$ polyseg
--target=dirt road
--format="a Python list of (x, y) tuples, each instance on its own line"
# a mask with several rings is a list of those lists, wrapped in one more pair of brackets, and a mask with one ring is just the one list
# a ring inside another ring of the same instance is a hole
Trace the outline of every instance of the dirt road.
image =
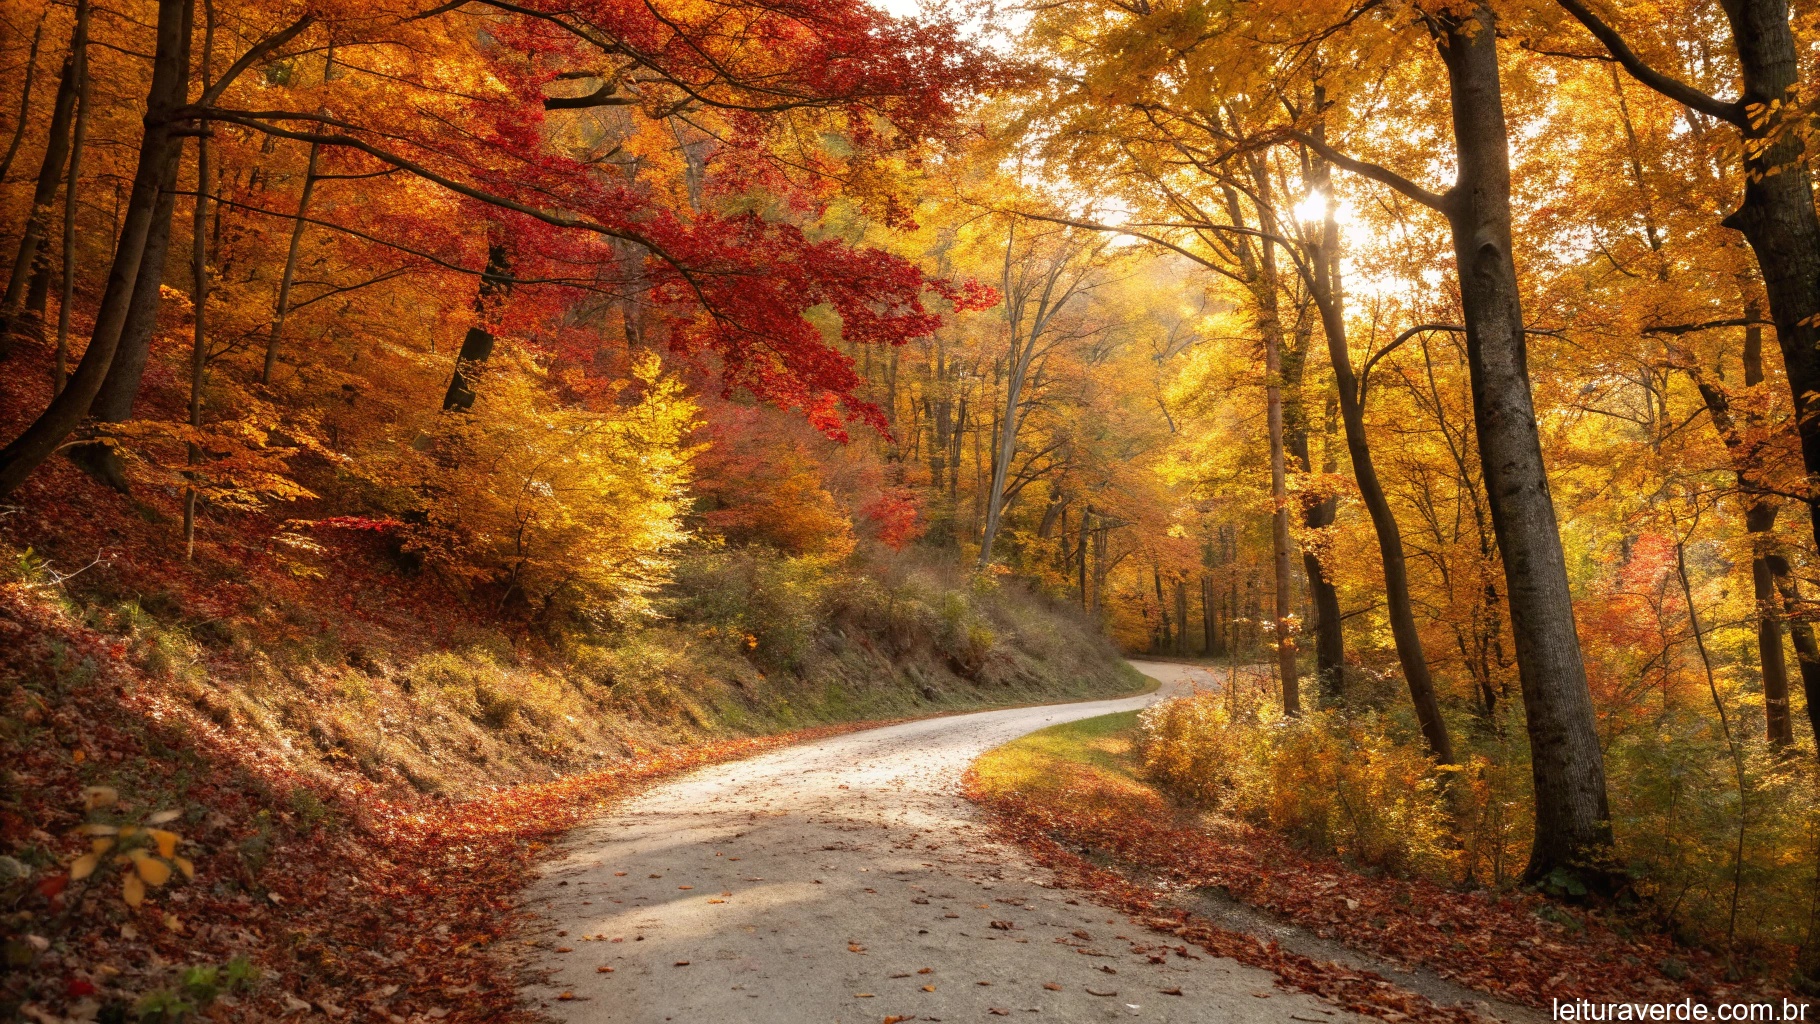
[(1271, 974), (1173, 946), (1177, 941), (1093, 904), (1089, 894), (1046, 887), (1046, 874), (1013, 849), (994, 843), (958, 789), (963, 770), (978, 754), (1026, 733), (1061, 722), (1143, 707), (1200, 673), (1182, 666), (1143, 663), (1138, 667), (1164, 682), (1158, 694), (1129, 699), (998, 711), (934, 719), (851, 734), (701, 771), (651, 791), (570, 838), (567, 855), (551, 863), (530, 897), (549, 923), (540, 936), (539, 966), (553, 968), (552, 986), (529, 992), (561, 1020), (577, 1022), (820, 1024), (1016, 1019), (1085, 1022), (1135, 1018), (1174, 1022), (1340, 1022), (1349, 1020), (1311, 997), (1274, 988)]

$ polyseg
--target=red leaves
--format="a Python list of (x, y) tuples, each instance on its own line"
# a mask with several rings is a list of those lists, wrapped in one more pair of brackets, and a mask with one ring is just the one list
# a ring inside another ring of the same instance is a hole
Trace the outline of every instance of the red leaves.
[[(1222, 929), (1158, 901), (1154, 892), (1071, 852), (1086, 846), (1169, 878), (1177, 885), (1221, 888), (1240, 900), (1284, 917), (1320, 935), (1430, 968), (1444, 977), (1515, 1002), (1544, 1006), (1550, 998), (1712, 1001), (1740, 991), (1721, 981), (1710, 956), (1677, 946), (1663, 935), (1621, 936), (1590, 914), (1579, 914), (1581, 927), (1572, 932), (1537, 915), (1543, 900), (1450, 891), (1425, 882), (1361, 876), (1337, 864), (1304, 857), (1274, 837), (1253, 831), (1240, 842), (1220, 840), (1141, 801), (1096, 800), (1085, 810), (1070, 803), (1067, 792), (987, 794), (970, 774), (967, 796), (990, 810), (998, 826), (1071, 885), (1096, 889), (1124, 911), (1215, 953), (1273, 971), (1290, 984), (1358, 1012), (1386, 1018), (1462, 1024), (1472, 1016), (1393, 986), (1367, 971), (1355, 972), (1285, 951), (1272, 942)], [(1686, 981), (1674, 982), (1653, 968), (1668, 959), (1698, 966)]]

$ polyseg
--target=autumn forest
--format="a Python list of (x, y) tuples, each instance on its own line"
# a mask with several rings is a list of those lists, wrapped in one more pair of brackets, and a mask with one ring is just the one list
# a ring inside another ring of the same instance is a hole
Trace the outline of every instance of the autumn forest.
[[(1719, 1002), (1820, 994), (1820, 118), (1820, 14), (1784, 0), (1072, 0), (968, 7), (805, 0), (0, 0), (0, 1014), (16, 1020), (668, 1020), (678, 992), (609, 959), (572, 983), (524, 910), (586, 824), (630, 799), (691, 808), (687, 780), (755, 755), (802, 759), (899, 728), (949, 729), (895, 757), (953, 768), (972, 815), (1061, 888), (1166, 936), (1150, 1007), (1192, 1021), (1202, 956), (1236, 961), (1325, 1012), (1462, 1024), (1568, 998)], [(828, 984), (828, 1020), (968, 1019), (1012, 1001), (893, 1008), (892, 997), (961, 998), (907, 972)], [(1363, 966), (1251, 934), (1175, 892), (1210, 891), (1368, 959)], [(1055, 981), (1027, 999), (1054, 1020), (1102, 990)], [(604, 874), (593, 889), (667, 876), (668, 864)], [(1012, 709), (1061, 702), (1077, 725), (1047, 725)], [(877, 944), (858, 924), (832, 955), (858, 962)], [(808, 1020), (750, 994), (752, 1020)], [(1405, 982), (1402, 969), (1436, 972), (1454, 996)], [(506, 948), (545, 957), (534, 983)]]

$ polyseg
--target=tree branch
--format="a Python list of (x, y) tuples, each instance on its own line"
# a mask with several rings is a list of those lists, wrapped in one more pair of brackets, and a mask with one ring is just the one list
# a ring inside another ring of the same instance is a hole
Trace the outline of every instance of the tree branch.
[(1773, 322), (1752, 318), (1731, 318), (1698, 323), (1654, 326), (1643, 328), (1643, 334), (1662, 334), (1678, 336), (1705, 330), (1728, 327), (1773, 326)]
[(1353, 173), (1388, 186), (1407, 197), (1444, 215), (1449, 213), (1451, 193), (1443, 194), (1432, 192), (1380, 165), (1355, 159), (1336, 150), (1321, 139), (1296, 131), (1287, 132), (1288, 137), (1319, 154), (1325, 160)]
[(1672, 100), (1741, 128), (1748, 128), (1748, 122), (1741, 102), (1720, 100), (1652, 68), (1631, 49), (1619, 33), (1577, 0), (1557, 0), (1558, 4), (1570, 13), (1598, 39), (1630, 75), (1646, 86)]
[(582, 109), (605, 106), (636, 105), (639, 101), (637, 97), (619, 94), (617, 82), (610, 80), (602, 84), (596, 91), (582, 96), (570, 97), (545, 97), (542, 104), (546, 110)]
[(212, 103), (246, 70), (271, 53), (286, 44), (313, 24), (315, 20), (315, 14), (306, 14), (289, 26), (259, 41), (231, 65), (220, 79), (203, 91), (198, 103), (205, 106)]

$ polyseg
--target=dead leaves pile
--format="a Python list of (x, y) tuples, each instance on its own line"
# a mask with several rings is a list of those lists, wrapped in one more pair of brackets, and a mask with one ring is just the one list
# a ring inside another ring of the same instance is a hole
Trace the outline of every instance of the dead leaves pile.
[[(1097, 866), (1073, 852), (1087, 848), (1181, 887), (1213, 887), (1310, 930), (1401, 964), (1423, 966), (1452, 981), (1512, 1002), (1543, 1007), (1551, 998), (1707, 1002), (1747, 998), (1743, 987), (1719, 981), (1720, 967), (1711, 956), (1676, 945), (1662, 935), (1624, 935), (1591, 913), (1552, 908), (1556, 921), (1543, 918), (1541, 897), (1451, 891), (1426, 882), (1363, 876), (1335, 862), (1305, 856), (1276, 836), (1245, 828), (1239, 842), (1216, 837), (1181, 815), (1159, 814), (1148, 801), (1070, 800), (1068, 787), (1036, 793), (986, 788), (971, 770), (966, 779), (966, 796), (989, 811), (996, 828), (1058, 874), (1061, 884), (1096, 890), (1120, 909), (1213, 952), (1278, 974), (1285, 982), (1349, 1010), (1388, 1020), (1459, 1024), (1476, 1018), (1466, 1010), (1440, 1006), (1372, 974), (1306, 958), (1252, 936), (1231, 932), (1167, 905), (1156, 889), (1135, 884), (1117, 871)], [(1663, 974), (1664, 963), (1685, 976), (1678, 981)]]
[(256, 987), (216, 1003), (204, 1017), (250, 1022), (313, 1012), (341, 1022), (514, 1022), (538, 1019), (520, 1000), (510, 941), (519, 918), (518, 895), (559, 835), (642, 785), (679, 772), (865, 726), (857, 724), (653, 751), (599, 770), (544, 783), (497, 789), (462, 802), (441, 798), (385, 799), (374, 785), (356, 774), (303, 776), (270, 755), (253, 735), (225, 730), (164, 686), (131, 673), (116, 642), (0, 587), (0, 679), (50, 679), (57, 664), (85, 661), (94, 673), (62, 689), (14, 693), (4, 710), (26, 728), (0, 731), (0, 851), (11, 865), (52, 861), (22, 878), (0, 878), (11, 898), (20, 962), (0, 976), (0, 1002), (22, 1002), (37, 1020), (91, 1019), (111, 1005), (130, 1007), (150, 990), (174, 984), (180, 970), (248, 958), (264, 977)]

